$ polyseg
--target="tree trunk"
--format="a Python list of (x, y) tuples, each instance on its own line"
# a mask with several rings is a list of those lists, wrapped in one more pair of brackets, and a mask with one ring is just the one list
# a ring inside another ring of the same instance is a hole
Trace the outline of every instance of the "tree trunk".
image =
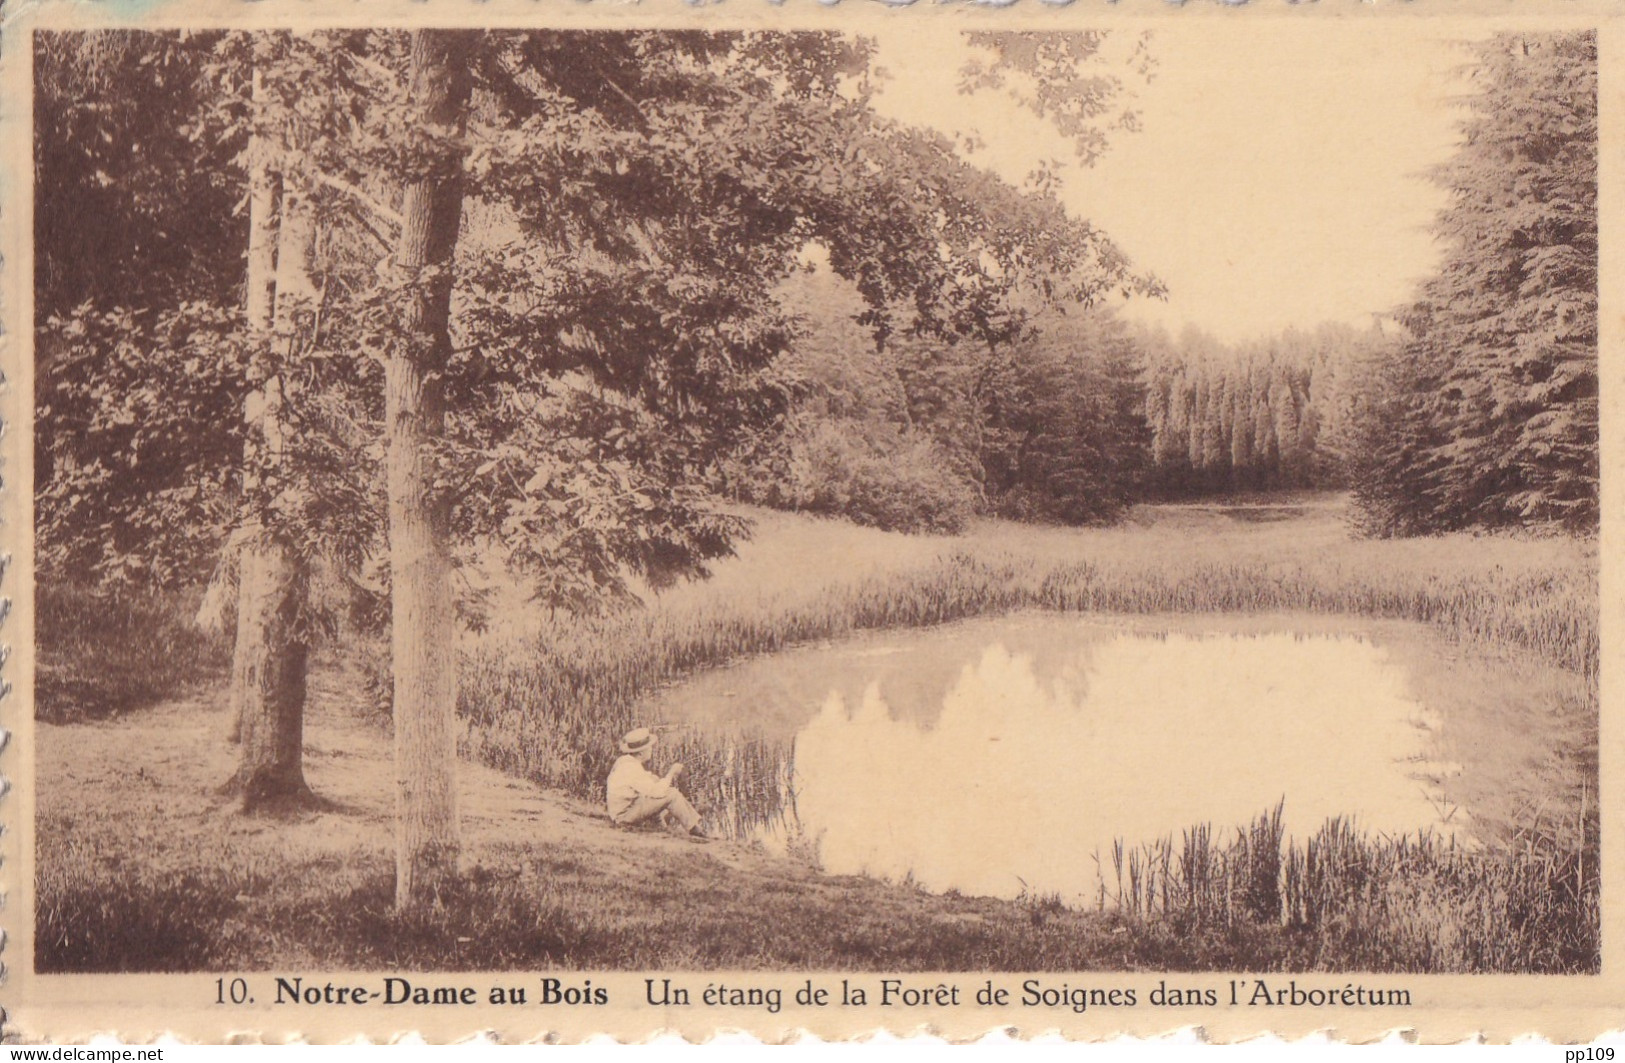
[(309, 795), (302, 771), (302, 727), (306, 688), (307, 645), (302, 631), (305, 577), (293, 552), (275, 541), (247, 545), (240, 560), (238, 634), (234, 654), (232, 683), (234, 696), (241, 697), (241, 760), (237, 779), (244, 811)]
[[(248, 147), (250, 223), (246, 275), (245, 308), (246, 327), (251, 340), (256, 346), (268, 343), (273, 320), (276, 283), (277, 210), (280, 191), (280, 178), (269, 165), (262, 137), (254, 136)], [(264, 411), (264, 392), (247, 395), (244, 406), (245, 436), (244, 484), (245, 494), (257, 485), (256, 458), (261, 445), (261, 423)], [(232, 715), (231, 741), (238, 742), (242, 737), (248, 685), (233, 682), (230, 692)], [(210, 627), (225, 628), (224, 606), (216, 610), (213, 605), (216, 589), (212, 586), (204, 608), (214, 614), (206, 617), (200, 609), (200, 622)], [(251, 86), (256, 104), (264, 97), (261, 73), (255, 70)], [(236, 601), (238, 614), (242, 611), (243, 600), (240, 581)], [(223, 566), (215, 581), (229, 580)], [(234, 660), (233, 677), (245, 666)], [(240, 573), (241, 555), (233, 560)]]
[[(433, 447), (444, 429), (440, 376), (449, 354), (450, 266), (460, 224), (462, 200), (460, 156), (450, 150), (404, 188), (401, 231), (395, 262), (415, 286), (402, 311), (407, 340), (393, 353), (386, 368), (387, 481), (392, 603), (392, 654), (397, 783), (397, 906), (404, 909), (427, 904), (455, 874), (459, 840), (455, 796), (456, 629), (446, 510), (434, 489)], [(460, 136), (465, 123), (469, 87), (466, 33), (418, 30), (411, 37), (411, 89), (417, 123), (432, 134)]]
[[(279, 175), (270, 167), (264, 138), (255, 135), (250, 141), (247, 155), (250, 169), (250, 226), (247, 265), (247, 289), (245, 295), (247, 326), (251, 336), (260, 337), (268, 333), (272, 322), (276, 284), (276, 251), (277, 245), (276, 214), (280, 185)], [(253, 75), (252, 90), (256, 103), (264, 98), (261, 74), (257, 71)]]
[[(231, 690), (241, 748), (236, 782), (244, 811), (310, 797), (302, 770), (302, 728), (306, 695), (308, 571), (296, 550), (273, 531), (253, 524), (246, 531), (239, 559), (238, 615)], [(308, 200), (289, 182), (282, 192), (279, 230), (273, 242), (268, 218), (259, 212), (275, 202), (275, 178), (256, 172), (251, 190), (251, 222), (248, 303), (249, 328), (268, 344), (271, 315), (285, 329), (295, 328), (298, 312), (310, 309), (315, 293), (310, 279), (315, 222)], [(262, 390), (248, 397), (244, 413), (250, 420), (244, 488), (253, 491), (268, 487), (259, 481), (260, 470), (275, 469), (282, 462), (284, 390), (280, 373), (271, 372)], [(267, 284), (264, 273), (273, 243), (275, 250), (274, 282)]]

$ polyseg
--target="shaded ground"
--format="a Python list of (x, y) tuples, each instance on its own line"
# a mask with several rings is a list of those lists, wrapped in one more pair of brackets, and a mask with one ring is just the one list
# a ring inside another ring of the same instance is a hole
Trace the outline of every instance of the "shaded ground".
[[(426, 921), (404, 922), (388, 910), (393, 880), (393, 770), (389, 737), (354, 711), (347, 678), (329, 667), (313, 677), (307, 735), (307, 778), (334, 809), (283, 819), (247, 818), (215, 790), (233, 770), (223, 694), (172, 702), (110, 722), (38, 726), (39, 762), (51, 769), (42, 775), (39, 814), (41, 968), (78, 970), (410, 966), (435, 968), (638, 965), (927, 968), (944, 964), (1045, 968), (1166, 966), (1165, 941), (1130, 941), (1107, 915), (927, 893), (861, 879), (829, 877), (732, 843), (696, 844), (668, 834), (618, 831), (592, 806), (550, 794), (465, 761), (459, 794), (470, 888)], [(148, 907), (170, 908), (155, 924)]]

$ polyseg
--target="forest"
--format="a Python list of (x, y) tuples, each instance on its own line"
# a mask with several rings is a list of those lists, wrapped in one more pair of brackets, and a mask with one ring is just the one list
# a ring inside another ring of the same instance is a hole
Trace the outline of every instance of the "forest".
[[(1068, 523), (1110, 521), (1136, 500), (1288, 488), (1353, 489), (1362, 526), (1377, 534), (1421, 534), (1468, 526), (1596, 528), (1595, 91), (1586, 38), (1488, 45), (1456, 159), (1434, 176), (1452, 195), (1435, 231), (1445, 257), (1409, 306), (1375, 308), (1369, 328), (1334, 323), (1236, 344), (1127, 324), (1104, 293), (1114, 283), (1155, 297), (1155, 276), (1135, 273), (1103, 235), (956, 163), (916, 131), (887, 130), (884, 150), (932, 161), (959, 200), (966, 243), (1034, 263), (1043, 279), (958, 262), (963, 280), (899, 242), (844, 250), (863, 222), (832, 162), (820, 162), (815, 193), (836, 231), (815, 232), (811, 203), (778, 218), (777, 266), (748, 291), (741, 260), (661, 276), (595, 231), (555, 235), (567, 246), (594, 244), (566, 281), (559, 261), (511, 240), (540, 191), (496, 145), (546, 117), (519, 111), (469, 153), (458, 244), (454, 371), (468, 379), (460, 402), (512, 395), (542, 336), (577, 331), (535, 379), (567, 380), (593, 357), (631, 393), (673, 386), (676, 403), (725, 402), (726, 427), (679, 459), (680, 475), (647, 452), (583, 455), (582, 470), (616, 460), (621, 474), (669, 489), (672, 558), (703, 557), (712, 529), (693, 501), (704, 495), (842, 516), (888, 529), (959, 529), (974, 514)], [(316, 385), (306, 405), (349, 420), (355, 436), (309, 427), (295, 452), (329, 509), (382, 492), (378, 476), (327, 480), (348, 457), (368, 455), (361, 411), (341, 411), (339, 346), (378, 350), (385, 326), (326, 304), (379, 302), (373, 260), (396, 209), (356, 183), (366, 163), (406, 149), (384, 142), (363, 40), (327, 50), (289, 43), (108, 33), (40, 39), (37, 110), (39, 421), (36, 446), (44, 560), (57, 570), (159, 584), (194, 581), (213, 568), (242, 493), (243, 399), (269, 371), (248, 351), (250, 330), (287, 331), (263, 303), (290, 265), (251, 281), (251, 244), (263, 249), (292, 211), (261, 218), (252, 209), (293, 166), (312, 170), (282, 194), (308, 211), (311, 351), (295, 351)], [(515, 425), (635, 417), (587, 394), (585, 386), (494, 424), (454, 419), (455, 445), (481, 481), (501, 480), (502, 446), (524, 448)], [(716, 347), (641, 381), (634, 353), (701, 330)], [(333, 87), (332, 115), (275, 95), (295, 77), (324, 77)], [(826, 94), (861, 57), (861, 45), (819, 43)], [(605, 332), (602, 302), (617, 284), (655, 302)], [(370, 549), (377, 530), (322, 524), (305, 537), (343, 542), (352, 559)], [(696, 182), (717, 145), (668, 145)], [(648, 190), (624, 159), (595, 196)], [(523, 312), (501, 300), (540, 270), (555, 290), (528, 289)], [(342, 146), (330, 125), (344, 112), (371, 140)], [(787, 185), (813, 176), (809, 174), (748, 170), (738, 178)], [(1065, 272), (1076, 288), (1044, 300), (1032, 293)], [(604, 154), (640, 130), (602, 129)], [(762, 225), (761, 207), (734, 202), (741, 224)], [(727, 375), (708, 360), (726, 350), (745, 371)], [(1537, 143), (1520, 135), (1533, 122), (1561, 132)], [(892, 184), (893, 227), (911, 223)], [(478, 432), (500, 442), (484, 459)]]
[[(537, 379), (568, 380), (587, 356), (624, 359), (701, 327), (746, 370), (726, 377), (696, 349), (668, 380), (637, 380), (635, 365), (604, 366), (633, 390), (681, 386), (678, 402), (725, 401), (726, 427), (680, 460), (685, 492), (671, 492), (672, 558), (705, 555), (694, 498), (719, 497), (829, 514), (896, 530), (959, 529), (975, 514), (1067, 523), (1112, 521), (1133, 501), (1282, 488), (1352, 489), (1362, 527), (1375, 534), (1421, 534), (1469, 526), (1596, 528), (1595, 91), (1586, 38), (1488, 45), (1456, 158), (1434, 176), (1452, 195), (1435, 228), (1444, 259), (1410, 305), (1376, 308), (1366, 329), (1337, 323), (1226, 345), (1192, 327), (1179, 336), (1125, 322), (1105, 293), (1115, 284), (1155, 298), (1159, 281), (1134, 271), (1103, 235), (958, 163), (916, 131), (885, 133), (896, 160), (929, 158), (953, 184), (968, 240), (1032, 265), (1030, 278), (958, 260), (959, 278), (900, 243), (843, 250), (864, 222), (832, 161), (815, 174), (832, 231), (814, 232), (811, 204), (779, 218), (778, 265), (747, 292), (740, 261), (660, 277), (625, 248), (597, 248), (566, 283), (534, 243), (519, 250), (507, 229), (525, 224), (518, 158), (499, 158), (495, 130), (470, 156), (460, 227), (454, 370), (471, 378), (467, 400), (505, 394), (545, 333), (584, 329)], [(245, 348), (251, 322), (269, 333), (270, 275), (249, 292), (250, 243), (274, 238), (251, 208), (292, 164), (310, 168), (307, 283), (325, 304), (379, 298), (373, 260), (396, 209), (356, 183), (369, 157), (396, 152), (375, 128), (364, 145), (340, 145), (328, 116), (275, 99), (277, 78), (326, 77), (349, 121), (384, 123), (366, 74), (365, 41), (256, 59), (267, 43), (110, 33), (40, 39), (37, 110), (39, 421), (36, 446), (44, 560), (60, 569), (157, 584), (195, 581), (213, 568), (242, 490), (243, 398), (268, 371)], [(346, 452), (369, 453), (363, 437), (336, 438), (334, 425), (302, 436), (298, 457), (327, 503), (379, 494), (381, 482), (327, 480)], [(554, 417), (580, 430), (584, 389), (501, 423), (452, 425), (478, 480), (503, 478), (471, 455), (482, 432), (520, 449), (513, 425)], [(386, 342), (365, 317), (318, 306), (316, 350)], [(606, 295), (617, 283), (657, 302), (600, 335)], [(646, 453), (622, 453), (623, 474), (672, 489), (680, 477)], [(527, 270), (546, 270), (554, 290), (529, 289), (523, 313), (498, 302)], [(306, 528), (359, 557), (377, 529)], [(338, 413), (340, 382), (321, 378), (308, 404), (359, 423), (368, 411)], [(695, 180), (717, 145), (670, 145)], [(851, 56), (820, 56), (829, 93), (862, 48), (843, 42)], [(637, 173), (618, 174), (594, 195), (645, 191)], [(766, 169), (740, 177), (784, 184), (808, 179)], [(1536, 144), (1520, 132), (1535, 122), (1560, 132)], [(310, 371), (342, 367), (298, 351)], [(1074, 290), (1034, 295), (1066, 274)], [(894, 197), (892, 226), (913, 225)], [(291, 125), (276, 137), (254, 130), (274, 121)], [(740, 224), (763, 224), (739, 201)], [(591, 588), (554, 588), (585, 601)], [(101, 409), (113, 387), (123, 408)], [(600, 406), (590, 417), (630, 418)]]
[[(495, 568), (553, 615), (588, 625), (636, 611), (662, 591), (705, 576), (751, 537), (755, 512), (818, 514), (890, 532), (957, 535), (994, 520), (1041, 527), (1115, 527), (1140, 506), (1346, 492), (1352, 534), (1379, 541), (1469, 531), (1593, 541), (1598, 531), (1597, 69), (1594, 33), (1499, 36), (1478, 43), (1455, 156), (1431, 176), (1449, 195), (1433, 226), (1440, 261), (1404, 306), (1372, 307), (1369, 323), (1330, 322), (1237, 342), (1146, 326), (1123, 308), (1166, 293), (1153, 262), (1139, 262), (1038, 180), (1021, 188), (967, 162), (947, 136), (885, 118), (873, 107), (873, 44), (830, 33), (326, 32), (37, 32), (34, 42), (36, 576), (43, 628), (104, 611), (220, 650), (230, 701), (233, 800), (251, 814), (321, 806), (305, 779), (305, 711), (322, 654), (367, 654), (400, 769), (394, 904), (421, 909), (457, 880), (456, 750), (492, 746), (467, 684), (492, 682), (459, 656), (459, 633), (483, 629), (492, 606), (471, 574)], [(998, 92), (1046, 120), (1083, 165), (1128, 135), (1136, 70), (1105, 31), (1067, 34), (974, 33), (964, 91)], [(45, 667), (40, 697), (95, 699), (79, 669)]]

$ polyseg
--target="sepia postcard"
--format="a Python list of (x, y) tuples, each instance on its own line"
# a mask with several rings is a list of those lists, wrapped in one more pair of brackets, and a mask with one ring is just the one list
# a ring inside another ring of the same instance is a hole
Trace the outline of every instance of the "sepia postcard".
[(1252, 1036), (1587, 1041), (1625, 1026), (1625, 837), (1621, 833), (1621, 382), (1625, 14), (1604, 3), (1039, 4), (311, 3), (155, 2), (21, 5), (0, 26), (4, 676), (0, 878), (5, 1042), (385, 1040), (554, 1042), (743, 1030), (764, 1041), (909, 1033)]

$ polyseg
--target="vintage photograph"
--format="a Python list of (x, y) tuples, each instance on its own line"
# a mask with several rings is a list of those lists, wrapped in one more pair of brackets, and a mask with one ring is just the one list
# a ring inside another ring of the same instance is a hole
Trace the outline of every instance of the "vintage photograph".
[(589, 1008), (604, 991), (586, 972), (683, 972), (1027, 972), (1071, 1014), (1067, 972), (1215, 973), (1310, 975), (1597, 975), (1602, 969), (1599, 756), (1598, 32), (1583, 26), (1250, 20), (1085, 23), (1060, 28), (915, 19), (835, 29), (36, 27), (11, 48), (32, 65), (33, 975), (202, 973), (221, 1004), (304, 995), (313, 971), (375, 972), (357, 983), (411, 995), (409, 972), (537, 972), (523, 984)]

